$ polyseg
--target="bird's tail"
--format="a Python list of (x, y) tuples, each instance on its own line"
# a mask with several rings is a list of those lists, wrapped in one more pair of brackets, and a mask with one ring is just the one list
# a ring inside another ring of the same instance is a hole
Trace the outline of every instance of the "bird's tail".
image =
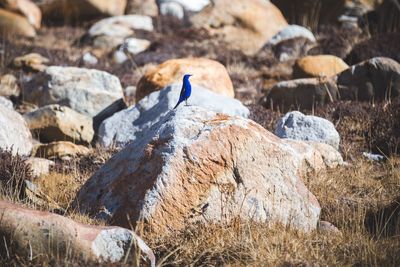
[(179, 101), (173, 109), (175, 109), (180, 105), (181, 101), (180, 102)]

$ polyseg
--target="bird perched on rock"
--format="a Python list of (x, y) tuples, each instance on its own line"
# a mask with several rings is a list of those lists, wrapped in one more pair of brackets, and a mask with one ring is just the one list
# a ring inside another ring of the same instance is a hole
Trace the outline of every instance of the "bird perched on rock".
[(183, 78), (183, 83), (178, 102), (174, 108), (175, 109), (180, 105), (184, 100), (187, 106), (187, 101), (191, 94), (191, 85), (189, 79), (192, 75), (190, 74), (185, 74)]

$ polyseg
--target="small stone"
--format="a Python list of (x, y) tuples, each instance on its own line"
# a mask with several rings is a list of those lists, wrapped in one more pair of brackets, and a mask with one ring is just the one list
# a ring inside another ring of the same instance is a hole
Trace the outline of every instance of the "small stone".
[(35, 146), (32, 153), (33, 156), (42, 158), (51, 159), (51, 160), (56, 159), (68, 160), (75, 157), (89, 154), (90, 150), (86, 147), (79, 145), (74, 144), (70, 142), (62, 141), (54, 142), (47, 144), (40, 144)]
[(20, 94), (20, 89), (18, 85), (18, 81), (16, 77), (14, 75), (10, 74), (5, 74), (7, 75), (3, 75), (0, 80), (0, 96), (9, 97), (18, 97)]
[(32, 71), (39, 71), (39, 72), (43, 71), (48, 67), (44, 64), (49, 62), (49, 59), (48, 59), (37, 53), (31, 53), (23, 56), (17, 57), (13, 60), (13, 66), (17, 68), (21, 68), (26, 69)]
[(37, 177), (35, 178), (40, 177), (49, 174), (50, 170), (51, 167), (55, 165), (54, 161), (48, 160), (48, 159), (32, 157), (32, 158), (27, 159), (26, 162), (30, 167), (30, 168), (32, 171), (33, 176)]

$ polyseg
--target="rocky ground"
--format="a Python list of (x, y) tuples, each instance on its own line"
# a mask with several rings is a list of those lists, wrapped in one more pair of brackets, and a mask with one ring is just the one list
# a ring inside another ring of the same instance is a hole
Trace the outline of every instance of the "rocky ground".
[[(0, 0), (0, 27), (3, 34), (0, 45), (0, 262), (3, 266), (139, 266), (288, 266), (398, 266), (400, 262), (400, 53), (400, 2), (385, 0), (367, 1), (201, 0), (62, 1)], [(190, 73), (193, 90), (188, 107), (183, 104), (174, 110), (184, 73)]]

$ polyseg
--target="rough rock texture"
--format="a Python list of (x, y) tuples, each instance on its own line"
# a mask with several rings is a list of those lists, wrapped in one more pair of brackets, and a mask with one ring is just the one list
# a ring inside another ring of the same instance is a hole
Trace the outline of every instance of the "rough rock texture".
[(327, 235), (342, 235), (341, 231), (334, 225), (332, 223), (325, 221), (320, 221), (318, 225), (318, 231)]
[(30, 132), (23, 118), (20, 114), (13, 110), (2, 105), (0, 105), (0, 148), (5, 149), (11, 149), (14, 154), (26, 155), (30, 154), (33, 146), (32, 141), (32, 137)]
[(349, 67), (341, 58), (331, 55), (318, 55), (316, 56), (307, 56), (297, 60), (294, 66), (293, 73), (293, 78), (302, 78), (323, 77), (330, 77), (336, 75), (341, 72), (349, 68)]
[(305, 38), (312, 42), (316, 42), (316, 39), (314, 35), (311, 31), (304, 27), (297, 25), (288, 25), (288, 26), (281, 30), (268, 41), (268, 44), (275, 45), (283, 41), (296, 38), (301, 38), (299, 37)]
[[(98, 133), (98, 140), (101, 145), (106, 146), (123, 146), (127, 143), (136, 139), (144, 135), (151, 126), (163, 119), (163, 117), (171, 111), (178, 101), (182, 84), (174, 84), (160, 91), (155, 92), (138, 102), (136, 105), (115, 114), (101, 124)], [(237, 100), (216, 94), (207, 89), (194, 85), (192, 88), (192, 94), (188, 101), (189, 105), (203, 107), (212, 111), (224, 113), (229, 115), (247, 117), (250, 111)], [(176, 109), (184, 109), (189, 108), (183, 103)]]
[(198, 107), (189, 107), (171, 111), (160, 121), (108, 161), (104, 166), (89, 179), (79, 192), (75, 204), (80, 206), (81, 210), (97, 217), (107, 219), (117, 225), (127, 225), (127, 214), (133, 223), (140, 220), (145, 222), (147, 226), (161, 235), (171, 230), (181, 229), (193, 222), (228, 222), (233, 218), (251, 219), (257, 221), (269, 223), (279, 222), (303, 230), (311, 230), (316, 228), (320, 210), (318, 202), (303, 184), (301, 176), (307, 170), (306, 166), (317, 169), (325, 168), (326, 164), (332, 167), (342, 162), (340, 154), (331, 147), (323, 144), (314, 145), (299, 141), (280, 139), (251, 120), (220, 114)]
[(2, 96), (0, 96), (0, 105), (1, 105), (11, 110), (14, 110), (12, 101)]
[(278, 8), (268, 1), (260, 0), (249, 0), (245, 1), (237, 0), (215, 0), (213, 5), (207, 7), (199, 13), (191, 17), (191, 21), (195, 27), (201, 27), (205, 28), (213, 35), (220, 36), (231, 48), (240, 50), (247, 54), (254, 54), (272, 37), (288, 25), (282, 14)]
[(58, 104), (69, 107), (80, 113), (92, 117), (117, 100), (123, 97), (123, 91), (119, 79), (115, 76), (103, 71), (82, 68), (70, 67), (64, 67), (52, 66), (47, 68), (44, 72), (38, 74), (29, 82), (24, 84), (22, 88), (23, 97), (25, 101), (41, 106), (52, 104)]
[(67, 107), (55, 104), (42, 107), (35, 111), (24, 114), (24, 118), (26, 121), (30, 130), (43, 142), (62, 141), (70, 141), (76, 143), (81, 143), (88, 144), (92, 141), (94, 134), (92, 118), (81, 114)]
[(204, 58), (185, 58), (183, 59), (174, 59), (166, 61), (154, 68), (148, 70), (140, 80), (137, 86), (136, 99), (138, 101), (153, 92), (161, 89), (173, 83), (182, 82), (183, 74), (190, 74), (194, 75), (190, 79), (192, 85), (195, 84), (209, 89), (216, 93), (234, 98), (234, 91), (232, 82), (226, 69), (222, 64), (216, 61)]
[(0, 96), (11, 97), (18, 97), (20, 94), (20, 88), (19, 88), (17, 79), (14, 75), (10, 74), (5, 74), (7, 75), (3, 75), (0, 80)]
[(42, 12), (44, 19), (54, 21), (59, 21), (63, 22), (76, 23), (76, 21), (80, 21), (89, 20), (96, 17), (103, 16), (114, 16), (123, 15), (127, 4), (127, 0), (67, 0), (69, 1), (61, 0), (35, 0)]
[(389, 99), (400, 95), (400, 64), (392, 59), (380, 57), (376, 57), (353, 66), (339, 74), (338, 73), (337, 83), (339, 87), (340, 93), (342, 99), (351, 100), (369, 101), (370, 100), (380, 100)]
[(279, 109), (281, 111), (287, 111), (293, 108), (296, 109), (310, 109), (318, 105), (321, 105), (335, 101), (339, 98), (339, 93), (335, 81), (332, 79), (306, 78), (308, 79), (299, 79), (280, 82), (273, 86), (268, 92), (266, 98), (262, 99), (262, 104), (267, 107), (271, 107), (275, 109)]
[[(0, 237), (2, 241), (0, 247), (4, 252), (5, 247), (4, 243), (8, 244), (7, 249), (24, 256), (33, 255), (37, 255), (51, 251), (55, 255), (64, 258), (72, 255), (83, 258), (87, 260), (108, 261), (114, 262), (123, 260), (131, 245), (135, 240), (139, 247), (146, 256), (152, 260), (152, 266), (155, 265), (154, 255), (149, 247), (133, 232), (124, 228), (86, 225), (78, 223), (65, 217), (52, 213), (28, 209), (21, 206), (4, 201), (0, 201), (0, 215), (1, 219), (0, 230)], [(131, 252), (129, 257), (133, 257), (137, 254)], [(32, 251), (28, 251), (31, 247)]]
[(41, 19), (42, 15), (40, 10), (34, 3), (29, 0), (0, 0), (0, 5), (6, 9), (13, 12), (17, 12), (25, 16), (32, 25), (37, 29), (39, 29), (41, 25)]
[(2, 34), (8, 36), (13, 35), (11, 36), (19, 35), (29, 37), (34, 37), (36, 36), (36, 32), (34, 26), (30, 24), (30, 23), (27, 18), (21, 15), (0, 8), (0, 30)]
[(336, 149), (339, 149), (340, 138), (339, 134), (336, 130), (334, 125), (329, 121), (325, 119), (319, 117), (313, 116), (308, 116), (301, 113), (302, 112), (294, 111), (288, 113), (278, 121), (276, 126), (275, 133), (278, 137), (283, 138), (287, 138), (297, 140), (309, 141), (313, 141), (323, 143), (330, 145)]
[(47, 67), (45, 64), (49, 62), (49, 59), (48, 59), (37, 53), (30, 53), (25, 55), (14, 58), (13, 63), (13, 67), (17, 68), (21, 68), (25, 70), (34, 71), (44, 71)]
[(28, 164), (29, 165), (31, 170), (32, 170), (32, 175), (35, 177), (40, 177), (40, 176), (49, 174), (50, 170), (51, 167), (55, 165), (55, 162), (53, 161), (41, 158), (37, 158), (33, 157), (26, 160), (26, 164)]
[(59, 141), (57, 142), (53, 142), (48, 144), (44, 144), (36, 145), (33, 150), (32, 155), (35, 157), (50, 159), (69, 159), (72, 157), (89, 154), (90, 150), (84, 146), (74, 144), (70, 142), (64, 141)]

